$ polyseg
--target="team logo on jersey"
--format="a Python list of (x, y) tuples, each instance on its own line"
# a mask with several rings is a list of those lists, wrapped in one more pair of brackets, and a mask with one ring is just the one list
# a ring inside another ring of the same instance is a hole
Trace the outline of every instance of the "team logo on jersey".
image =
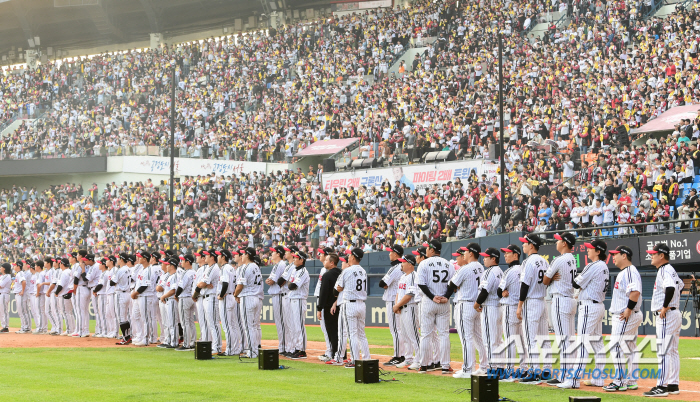
[(619, 289), (619, 282), (615, 282), (615, 289)]

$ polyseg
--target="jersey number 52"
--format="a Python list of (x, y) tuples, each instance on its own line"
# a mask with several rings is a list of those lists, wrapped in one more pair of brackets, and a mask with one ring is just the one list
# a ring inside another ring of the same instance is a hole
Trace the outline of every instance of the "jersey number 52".
[[(433, 282), (436, 283), (440, 282), (445, 283), (449, 282), (448, 281), (448, 271), (446, 270), (443, 270), (439, 271), (433, 271)], [(442, 279), (441, 277), (442, 274)]]

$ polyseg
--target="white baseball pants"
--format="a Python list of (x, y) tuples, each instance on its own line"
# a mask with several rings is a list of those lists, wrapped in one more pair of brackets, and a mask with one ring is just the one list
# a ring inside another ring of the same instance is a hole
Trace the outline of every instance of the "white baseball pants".
[(345, 317), (345, 324), (347, 327), (347, 334), (350, 340), (351, 360), (353, 362), (360, 359), (365, 360), (370, 359), (370, 352), (368, 342), (365, 331), (365, 327), (366, 309), (365, 302), (360, 299), (355, 302), (348, 302), (344, 303), (345, 307), (344, 313)]
[(621, 320), (618, 314), (613, 314), (611, 319), (612, 323), (610, 342), (614, 346), (610, 346), (611, 355), (615, 369), (615, 373), (620, 375), (612, 381), (618, 386), (623, 385), (635, 384), (637, 380), (625, 378), (624, 373), (626, 364), (628, 368), (628, 373), (634, 373), (638, 366), (637, 363), (636, 342), (638, 333), (638, 328), (642, 321), (642, 316), (641, 312), (632, 312), (627, 320)]
[(666, 387), (670, 384), (679, 385), (680, 364), (680, 360), (678, 348), (680, 331), (682, 322), (682, 318), (680, 310), (668, 310), (664, 318), (656, 317), (657, 355), (660, 373), (657, 379), (657, 386), (662, 386)]
[(226, 294), (222, 300), (219, 300), (219, 311), (221, 323), (226, 340), (226, 355), (230, 356), (239, 355), (242, 351), (241, 330), (238, 318), (238, 306), (233, 295), (231, 294)]
[(564, 382), (571, 364), (569, 360), (573, 357), (568, 354), (572, 339), (576, 335), (575, 320), (577, 305), (576, 300), (572, 298), (558, 295), (554, 295), (551, 305), (551, 311), (550, 315), (555, 334), (555, 338), (560, 351), (560, 372), (558, 376), (559, 382)]
[(420, 354), (420, 337), (419, 330), (420, 326), (419, 313), (419, 307), (417, 303), (412, 303), (404, 306), (404, 307), (398, 317), (400, 324), (399, 328), (401, 332), (401, 338), (406, 341), (405, 360), (408, 365), (421, 361)]
[(479, 368), (485, 368), (487, 363), (486, 357), (487, 355), (482, 336), (481, 323), (479, 313), (473, 307), (473, 303), (468, 301), (456, 303), (454, 307), (454, 315), (455, 325), (462, 345), (463, 357), (463, 361), (462, 370), (467, 373), (475, 371), (475, 364), (476, 356), (474, 352), (477, 349), (479, 358)]
[(252, 296), (244, 296), (240, 298), (240, 312), (243, 328), (244, 350), (250, 350), (250, 358), (256, 358), (258, 355), (258, 349), (261, 343), (261, 336), (260, 317), (262, 309), (262, 301), (258, 297)]
[(183, 347), (188, 348), (193, 348), (196, 337), (196, 329), (194, 317), (196, 309), (195, 303), (189, 296), (184, 296), (179, 299), (179, 317), (183, 330)]

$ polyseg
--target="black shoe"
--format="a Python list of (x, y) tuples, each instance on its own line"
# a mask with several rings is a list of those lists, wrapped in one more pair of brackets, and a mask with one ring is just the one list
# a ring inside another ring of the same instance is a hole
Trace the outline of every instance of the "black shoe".
[(642, 394), (646, 397), (665, 397), (669, 395), (668, 391), (666, 387), (662, 387), (656, 386), (658, 387), (654, 387), (649, 391)]
[(155, 347), (162, 348), (167, 348), (168, 345), (162, 343), (160, 344), (159, 344)]
[(416, 372), (419, 373), (423, 374), (428, 372), (429, 370), (427, 369), (431, 366), (421, 366), (421, 368)]
[(390, 360), (382, 364), (385, 366), (395, 366), (395, 365), (400, 363), (400, 361), (401, 361), (399, 357), (392, 357)]
[(546, 382), (547, 385), (555, 386), (561, 383), (558, 379), (554, 378), (547, 381)]
[(184, 351), (188, 350), (188, 349), (182, 346), (178, 347), (174, 350), (179, 351)]
[(223, 356), (227, 356), (225, 352), (219, 352), (215, 355), (222, 357)]
[(9, 333), (9, 329), (8, 328), (4, 328), (0, 330), (0, 333)]
[(676, 395), (680, 394), (679, 385), (675, 384), (669, 384), (667, 387), (667, 391), (669, 395)]
[(434, 363), (430, 365), (429, 365), (427, 370), (430, 371), (435, 371), (439, 369), (441, 369), (441, 367), (440, 363)]
[(522, 384), (526, 384), (537, 385), (541, 383), (542, 383), (542, 381), (540, 375), (532, 375), (532, 372), (529, 372), (527, 377), (518, 381)]
[(400, 361), (399, 363), (403, 363), (405, 361), (405, 357), (401, 356), (403, 357), (399, 357)]
[(294, 360), (305, 359), (307, 358), (307, 355), (305, 351), (297, 351), (290, 357)]
[(167, 346), (166, 347), (166, 348), (171, 349), (176, 349), (179, 347), (175, 345), (169, 345)]

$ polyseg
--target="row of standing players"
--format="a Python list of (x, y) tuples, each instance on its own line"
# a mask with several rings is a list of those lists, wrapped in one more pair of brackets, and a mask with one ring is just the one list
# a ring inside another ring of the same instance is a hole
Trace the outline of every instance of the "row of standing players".
[[(405, 256), (399, 244), (387, 249), (393, 265), (381, 280), (395, 355), (387, 364), (412, 369), (420, 373), (439, 369), (460, 379), (489, 368), (519, 369), (533, 373), (540, 368), (537, 338), (548, 336), (544, 297), (548, 286), (552, 286), (552, 319), (561, 354), (560, 377), (546, 382), (561, 388), (578, 388), (589, 351), (584, 347), (570, 351), (576, 333), (592, 344), (597, 368), (605, 368), (602, 336), (603, 302), (610, 282), (605, 253), (614, 254), (613, 261), (621, 270), (615, 281), (611, 306), (613, 354), (617, 373), (623, 374), (625, 364), (633, 373), (637, 363), (624, 350), (633, 350), (641, 317), (641, 277), (630, 261), (634, 252), (625, 245), (609, 251), (604, 241), (587, 242), (589, 264), (579, 273), (571, 251), (577, 240), (570, 232), (555, 236), (560, 256), (550, 265), (537, 252), (543, 241), (533, 233), (521, 238), (522, 250), (516, 245), (482, 251), (476, 242), (455, 252), (460, 270), (440, 256), (442, 245), (436, 239)], [(201, 340), (211, 341), (214, 354), (256, 357), (261, 338), (260, 325), (264, 284), (254, 248), (235, 251), (213, 250), (177, 257), (167, 252), (112, 255), (95, 263), (94, 256), (82, 250), (63, 258), (17, 262), (14, 291), (22, 324), (21, 333), (31, 332), (30, 311), (37, 321), (37, 333), (88, 337), (88, 307), (91, 300), (96, 308), (96, 337), (118, 337), (119, 327), (123, 335), (119, 344), (143, 346), (157, 342), (157, 324), (161, 322), (161, 347), (191, 351), (196, 337), (195, 315), (201, 318)], [(326, 343), (326, 351), (320, 358), (328, 364), (354, 367), (353, 358), (370, 358), (365, 329), (367, 274), (359, 264), (364, 252), (356, 248), (341, 258), (330, 249), (320, 249), (320, 257), (324, 265), (314, 294)], [(293, 246), (271, 248), (274, 265), (267, 282), (282, 355), (296, 359), (306, 359), (305, 319), (310, 276), (305, 266), (307, 255)], [(678, 394), (680, 364), (678, 346), (681, 318), (678, 308), (682, 283), (669, 263), (670, 249), (664, 244), (657, 244), (652, 251), (652, 263), (658, 270), (650, 309), (657, 318), (659, 378), (648, 396)], [(454, 292), (454, 319), (463, 351), (463, 366), (457, 373), (450, 368), (450, 298)], [(10, 264), (2, 264), (6, 274), (0, 277), (0, 291), (2, 331), (7, 332)], [(607, 392), (637, 389), (634, 380), (620, 376), (604, 388)], [(543, 380), (534, 374), (521, 379), (505, 377), (504, 381), (538, 384)], [(504, 272), (498, 267), (502, 251), (509, 268)], [(514, 338), (519, 338), (525, 352), (517, 354)], [(601, 378), (592, 378), (587, 385), (604, 386)], [(222, 328), (228, 342), (222, 350)], [(475, 370), (476, 352), (479, 357), (479, 370)], [(199, 267), (196, 272), (191, 268), (196, 260)], [(551, 364), (545, 364), (542, 371), (551, 370)], [(578, 309), (578, 329), (574, 328)], [(520, 264), (522, 253), (528, 257)], [(48, 333), (47, 320), (53, 328)]]

